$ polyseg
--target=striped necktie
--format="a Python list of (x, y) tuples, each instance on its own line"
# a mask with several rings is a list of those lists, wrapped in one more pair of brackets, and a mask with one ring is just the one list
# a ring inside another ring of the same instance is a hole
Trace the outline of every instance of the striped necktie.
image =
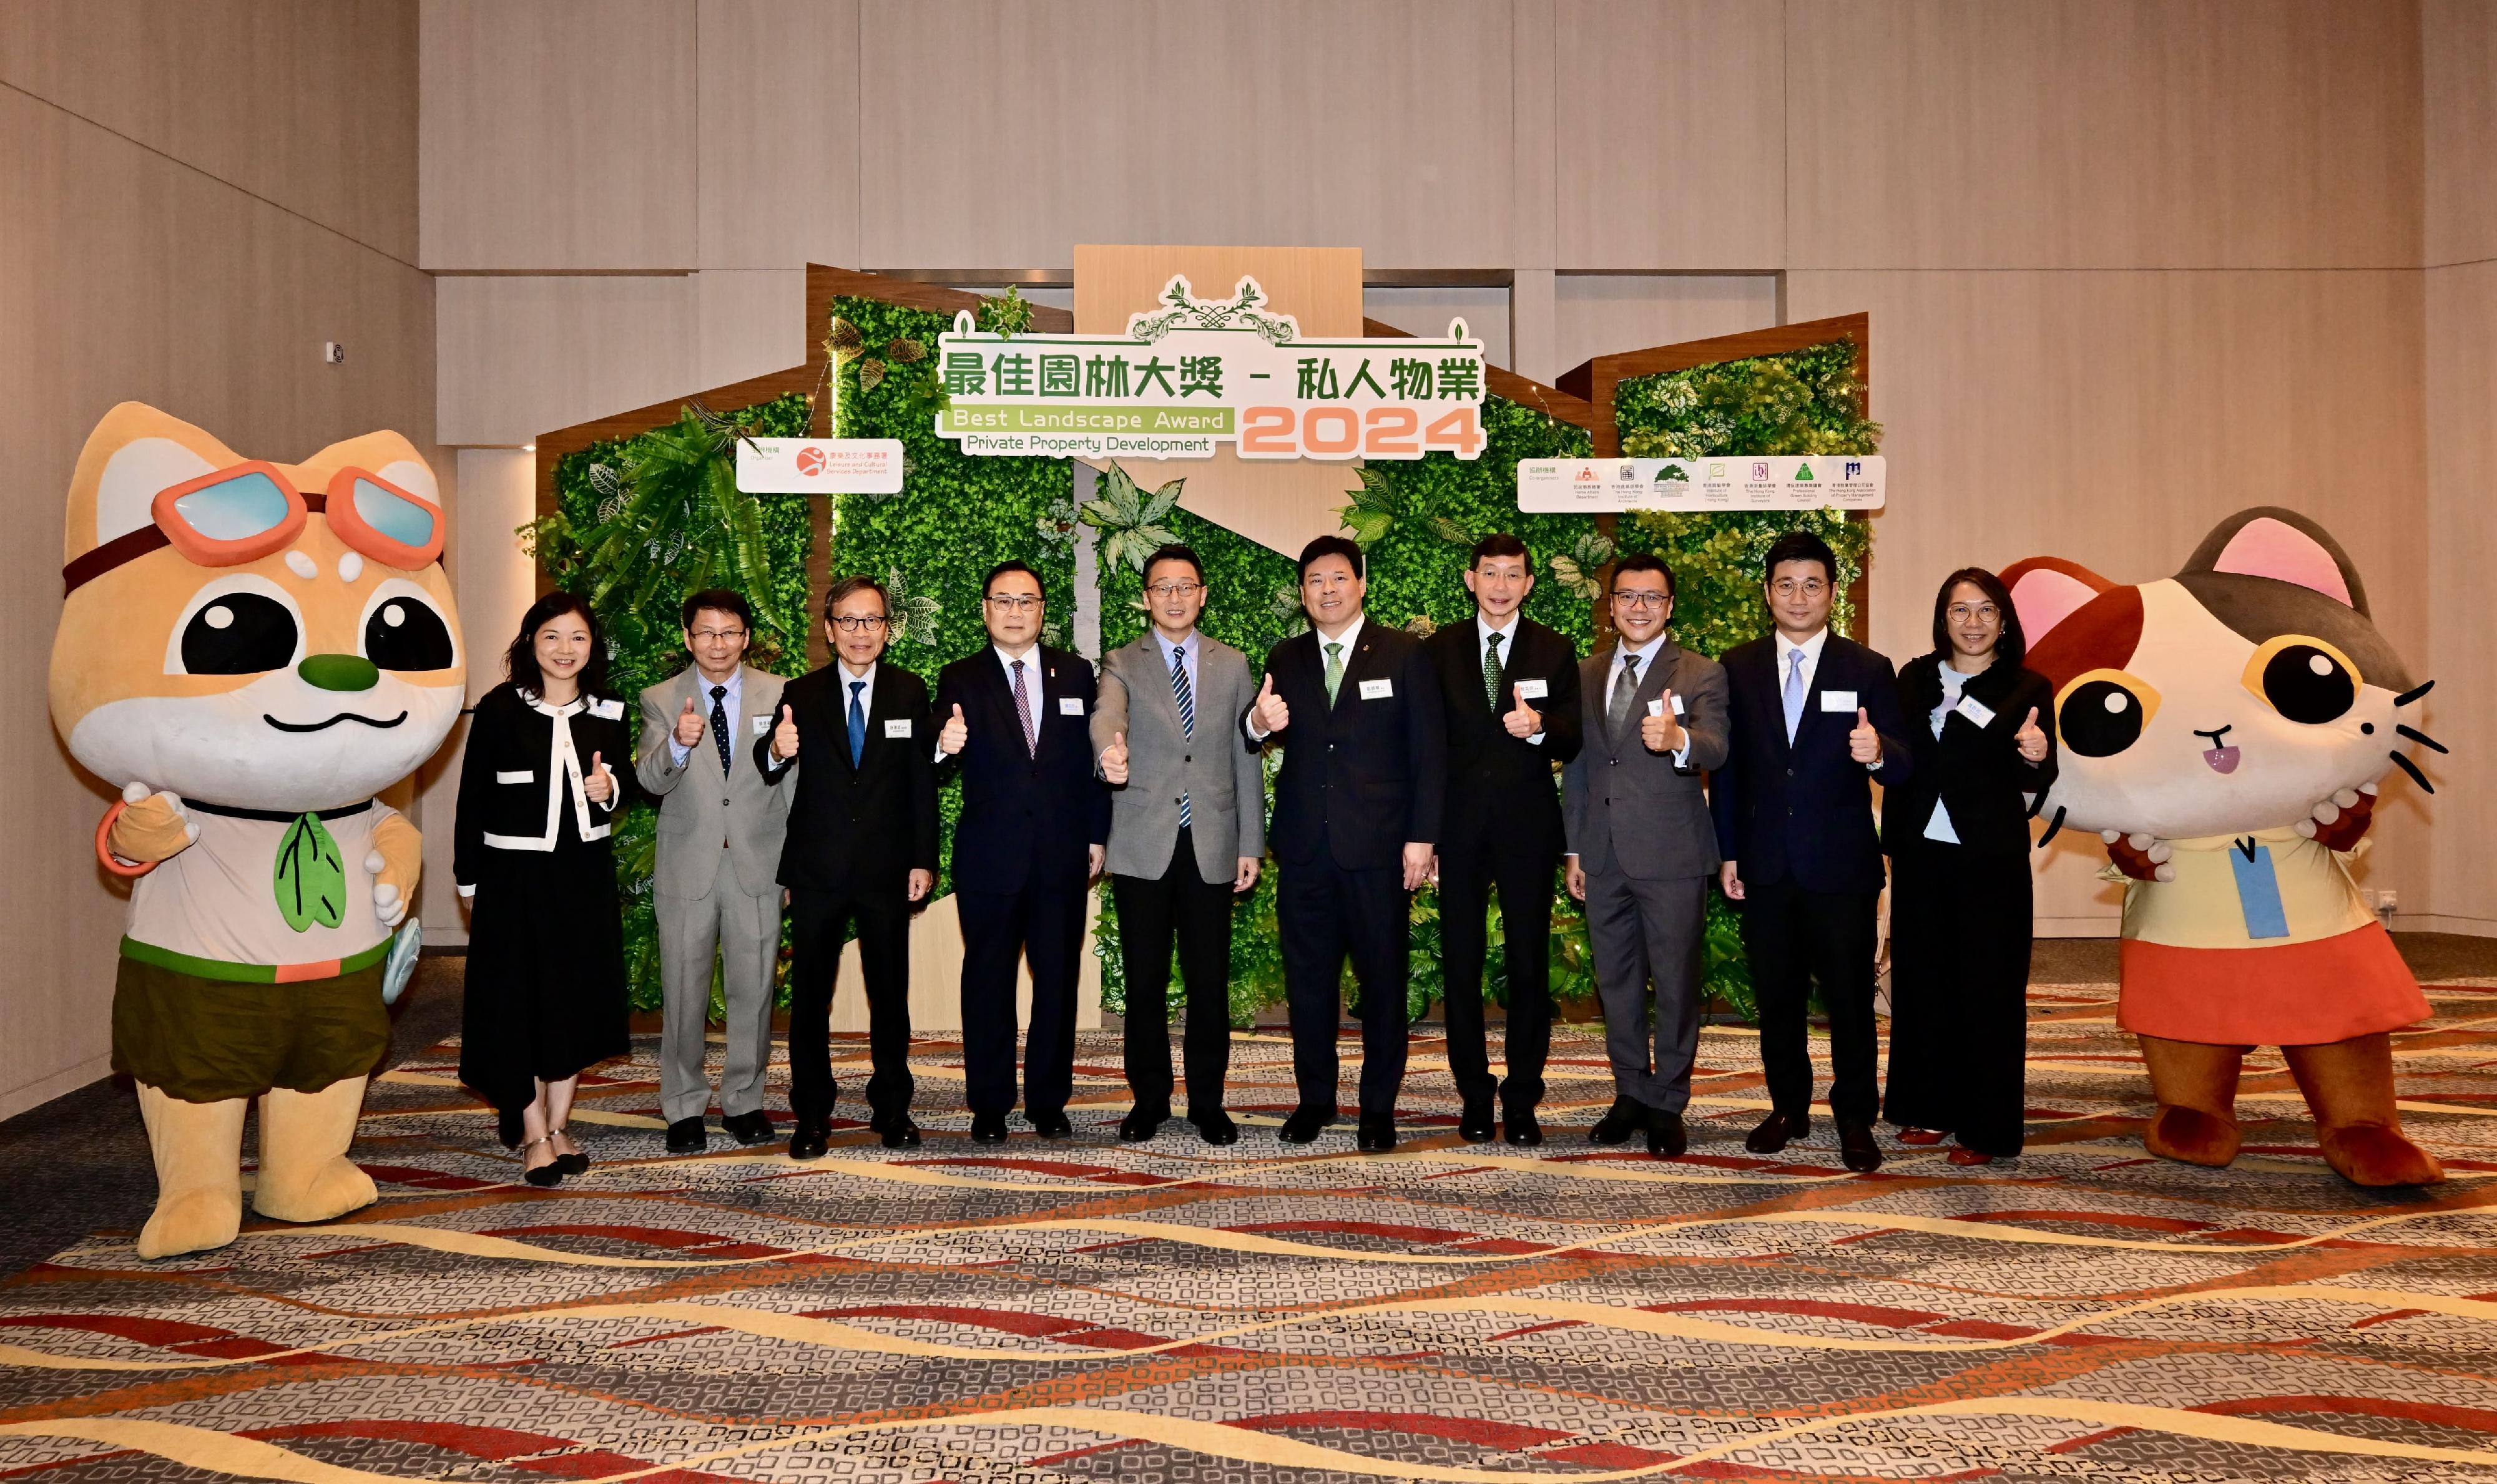
[[(1172, 651), (1170, 678), (1174, 697), (1185, 736), (1192, 741), (1195, 725), (1195, 710), (1192, 691), (1186, 673), (1184, 649), (1175, 647)], [(1192, 821), (1189, 795), (1184, 791), (1179, 800), (1179, 823), (1182, 830), (1189, 829)]]

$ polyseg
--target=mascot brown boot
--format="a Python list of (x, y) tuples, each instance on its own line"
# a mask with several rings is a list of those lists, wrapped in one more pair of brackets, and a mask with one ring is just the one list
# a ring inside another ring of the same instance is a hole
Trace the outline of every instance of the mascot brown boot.
[(220, 1247), (237, 1238), (242, 1206), (238, 1157), (248, 1100), (239, 1098), (207, 1103), (186, 1102), (142, 1082), (137, 1089), (160, 1188), (157, 1203), (136, 1243), (137, 1254), (145, 1260)]
[(2316, 1119), (2323, 1154), (2330, 1166), (2355, 1185), (2374, 1187), (2439, 1184), (2447, 1178), (2439, 1162), (2400, 1132), (2388, 1034), (2380, 1032), (2336, 1042), (2282, 1048), (2296, 1082)]
[(2225, 1168), (2236, 1157), (2242, 1137), (2232, 1112), (2242, 1058), (2251, 1048), (2246, 1046), (2199, 1044), (2142, 1035), (2138, 1037), (2159, 1109), (2144, 1135), (2145, 1147), (2155, 1155), (2195, 1165)]
[(310, 1093), (273, 1088), (261, 1098), (261, 1160), (251, 1207), (258, 1214), (282, 1220), (303, 1222), (327, 1220), (372, 1203), (378, 1197), (372, 1179), (347, 1157), (366, 1084), (364, 1077), (354, 1077)]

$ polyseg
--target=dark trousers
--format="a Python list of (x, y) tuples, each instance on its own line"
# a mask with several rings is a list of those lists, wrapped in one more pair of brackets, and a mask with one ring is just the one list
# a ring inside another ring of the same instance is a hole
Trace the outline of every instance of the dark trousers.
[(792, 929), (791, 1003), (788, 1038), (792, 1112), (801, 1122), (831, 1119), (838, 1090), (829, 1064), (829, 1021), (845, 929), (855, 920), (869, 1009), (871, 1067), (866, 1100), (877, 1115), (907, 1111), (916, 1086), (909, 1068), (909, 903), (901, 890), (832, 893), (793, 887), (788, 914)]
[(1207, 883), (1198, 869), (1190, 828), (1180, 829), (1172, 861), (1160, 878), (1112, 875), (1126, 991), (1123, 1034), (1124, 1071), (1137, 1109), (1167, 1113), (1174, 1085), (1168, 1034), (1168, 989), (1175, 937), (1186, 999), (1184, 1058), (1190, 1118), (1196, 1119), (1222, 1109), (1230, 1037), (1228, 979), (1233, 893), (1230, 880)]
[(1360, 1113), (1366, 1119), (1392, 1119), (1407, 1058), (1410, 900), (1399, 867), (1351, 869), (1324, 857), (1280, 865), (1277, 902), (1299, 1106), (1334, 1111), (1340, 1064), (1337, 1048), (1343, 965), (1349, 956), (1362, 994), (1364, 1064), (1359, 1083)]
[(1087, 888), (1079, 884), (1065, 887), (1029, 886), (1012, 893), (955, 892), (964, 945), (961, 990), (967, 1102), (971, 1112), (1003, 1115), (1017, 1104), (1017, 962), (1027, 957), (1033, 988), (1023, 1073), (1023, 1099), (1027, 1116), (1061, 1113), (1071, 1093), (1075, 1002)]
[[(1438, 882), (1448, 1055), (1452, 1076), (1461, 1097), (1469, 1104), (1489, 1104), (1497, 1090), (1505, 1109), (1530, 1113), (1541, 1100), (1553, 1012), (1549, 989), (1549, 942), (1557, 859), (1463, 851), (1440, 854)], [(1489, 1072), (1482, 983), (1487, 952), (1486, 911), (1495, 886), (1502, 914), (1508, 991), (1505, 1041), (1506, 1080), (1497, 1085)]]
[(1956, 844), (1918, 841), (1893, 857), (1891, 922), (1891, 1037), (1884, 1115), (1897, 1125), (1952, 1132), (1966, 1148), (2002, 1157), (2020, 1153), (2024, 1137), (2027, 987), (2033, 938), (2033, 879), (2024, 859), (1974, 856)]
[(1843, 1123), (1869, 1124), (1879, 1113), (1879, 1058), (1873, 1010), (1878, 893), (1815, 893), (1787, 878), (1772, 884), (1749, 883), (1740, 931), (1749, 960), (1760, 1014), (1761, 1055), (1774, 1110), (1798, 1119), (1809, 1115), (1815, 1078), (1808, 1047), (1808, 1004), (1816, 978), (1829, 1018), (1833, 1077), (1829, 1099), (1834, 1119)]

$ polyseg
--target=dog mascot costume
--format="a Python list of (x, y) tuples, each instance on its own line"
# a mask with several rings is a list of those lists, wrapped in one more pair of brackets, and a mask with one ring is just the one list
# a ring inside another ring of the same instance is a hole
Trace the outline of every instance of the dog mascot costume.
[(2415, 725), (2425, 692), (2372, 622), (2361, 580), (2337, 543), (2317, 524), (2288, 510), (2257, 507), (2221, 521), (2173, 579), (2121, 586), (2060, 558), (2028, 558), (2004, 572), (2030, 645), (2027, 662), (2053, 684), (2063, 768), (2039, 807), (2053, 823), (2102, 832), (2112, 859), (2108, 878), (2125, 882), (2119, 1023), (2139, 1039), (2158, 1107), (2144, 1143), (2160, 1156), (2216, 1168), (2233, 1160), (2242, 1138), (2232, 1111), (2242, 1057), (2256, 1046), (2278, 1045), (2318, 1124), (2323, 1157), (2347, 1180), (2365, 1187), (2431, 1184), (2445, 1178), (2438, 1161), (2404, 1136), (2397, 1118), (2389, 1032), (2428, 1016), (2424, 995), (2349, 875), (2389, 761), (2428, 783), (2401, 748), (2405, 739), (2444, 751)]
[(411, 969), (419, 932), (404, 918), (420, 873), (420, 833), (375, 795), (407, 776), (441, 745), (464, 703), (464, 657), (450, 585), (439, 564), (445, 525), (431, 470), (400, 434), (371, 432), (287, 466), (240, 457), (205, 432), (143, 404), (122, 403), (105, 416), (83, 449), (67, 496), (63, 614), (49, 669), (50, 714), (78, 762), (123, 790), (96, 832), (97, 856), (133, 890), (112, 1004), (113, 1068), (135, 1076), (160, 1190), (136, 1250), (148, 1259), (217, 1247), (236, 1238), (241, 1215), (240, 1142), (247, 1104), (259, 1098), (261, 1142), (253, 1210), (285, 1221), (326, 1220), (373, 1201), (373, 1182), (347, 1157), (367, 1076), (388, 1049), (390, 1000)]

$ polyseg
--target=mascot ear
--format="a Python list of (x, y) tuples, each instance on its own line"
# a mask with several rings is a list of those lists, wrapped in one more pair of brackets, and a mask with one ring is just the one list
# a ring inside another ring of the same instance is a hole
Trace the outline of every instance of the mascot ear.
[(151, 524), (154, 495), (168, 487), (243, 461), (237, 454), (204, 430), (146, 404), (129, 400), (112, 407), (92, 430), (76, 466), (65, 504), (64, 566), (111, 539)]
[(2021, 559), (1999, 574), (2012, 599), (2025, 641), (2033, 649), (2059, 624), (2099, 596), (2118, 585), (2078, 564), (2061, 558), (2041, 556)]
[(2369, 613), (2361, 581), (2346, 553), (2323, 527), (2296, 512), (2271, 507), (2258, 507), (2236, 513), (2216, 526), (2192, 555), (2179, 577), (2207, 573), (2261, 577), (2293, 584), (2323, 594), (2364, 615)]

